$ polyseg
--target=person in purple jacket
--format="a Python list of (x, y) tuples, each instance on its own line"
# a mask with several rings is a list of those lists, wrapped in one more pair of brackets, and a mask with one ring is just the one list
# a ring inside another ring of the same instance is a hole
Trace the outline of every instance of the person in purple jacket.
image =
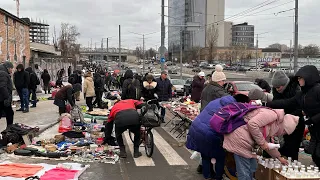
[[(199, 165), (198, 169), (202, 169), (202, 173), (205, 179), (208, 179), (212, 178), (217, 180), (221, 180), (224, 173), (225, 152), (222, 146), (223, 144), (223, 135), (216, 132), (210, 127), (210, 120), (214, 113), (218, 111), (222, 107), (227, 105), (231, 103), (238, 102), (246, 103), (250, 101), (246, 95), (239, 94), (232, 96), (230, 95), (219, 98), (212, 101), (205, 107), (192, 123), (187, 136), (186, 148), (196, 151), (200, 153), (202, 158), (202, 165)], [(212, 157), (216, 159), (215, 170), (214, 174), (211, 161)]]

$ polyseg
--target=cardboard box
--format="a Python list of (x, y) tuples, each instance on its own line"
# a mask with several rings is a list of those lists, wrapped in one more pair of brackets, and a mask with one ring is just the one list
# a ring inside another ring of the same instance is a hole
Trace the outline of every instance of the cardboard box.
[(287, 178), (282, 175), (274, 170), (272, 170), (273, 172), (273, 180), (319, 180), (320, 178), (303, 178), (305, 179), (299, 178)]
[(274, 173), (272, 169), (266, 168), (260, 164), (258, 164), (258, 167), (256, 172), (255, 173), (255, 179), (258, 180), (274, 180), (273, 177), (273, 173)]

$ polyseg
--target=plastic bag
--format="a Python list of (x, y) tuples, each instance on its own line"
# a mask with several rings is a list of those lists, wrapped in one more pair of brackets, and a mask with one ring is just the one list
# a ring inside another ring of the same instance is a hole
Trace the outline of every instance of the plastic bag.
[(64, 114), (63, 113), (59, 119), (60, 119), (60, 120), (58, 132), (61, 133), (67, 132), (71, 130), (72, 130), (72, 123), (71, 116), (69, 114), (65, 113)]

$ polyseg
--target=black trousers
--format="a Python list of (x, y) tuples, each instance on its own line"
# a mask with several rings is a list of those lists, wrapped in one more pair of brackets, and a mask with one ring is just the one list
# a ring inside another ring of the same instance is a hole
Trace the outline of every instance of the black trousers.
[[(124, 145), (123, 140), (122, 133), (129, 129), (134, 135), (134, 147), (139, 148), (140, 144), (140, 125), (130, 125), (128, 126), (123, 126), (119, 127), (115, 126), (115, 130), (116, 138), (118, 145), (123, 147)], [(111, 139), (112, 139), (111, 135), (113, 128), (114, 121), (113, 121), (106, 123), (105, 134), (105, 141), (109, 142), (107, 141)]]
[(99, 90), (95, 90), (96, 98), (94, 102), (93, 101), (93, 105), (99, 104), (97, 105), (99, 106), (97, 107), (102, 108), (102, 94), (103, 92)]
[(64, 114), (62, 113), (66, 113), (66, 106), (64, 107), (59, 107), (59, 115)]
[(37, 100), (36, 89), (29, 89), (29, 99), (31, 95), (31, 102), (34, 107), (36, 106), (37, 102)]
[[(0, 118), (2, 117), (6, 117), (7, 126), (9, 126), (13, 124), (13, 120), (14, 114), (12, 107), (13, 106), (6, 107), (5, 108), (4, 103), (2, 100), (0, 103)], [(3, 116), (4, 115), (6, 116)]]
[(86, 103), (89, 109), (89, 111), (92, 111), (93, 109), (93, 105), (92, 100), (93, 102), (93, 97), (86, 97)]
[(304, 118), (300, 118), (297, 126), (293, 133), (289, 135), (285, 135), (283, 136), (284, 140), (285, 144), (284, 142), (283, 148), (282, 146), (279, 150), (280, 154), (286, 157), (292, 157), (293, 160), (298, 160), (299, 153), (299, 149), (302, 141), (305, 128)]

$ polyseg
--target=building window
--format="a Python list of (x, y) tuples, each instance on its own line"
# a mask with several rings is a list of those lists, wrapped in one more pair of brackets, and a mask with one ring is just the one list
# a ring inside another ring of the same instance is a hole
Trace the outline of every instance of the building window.
[(8, 24), (8, 16), (5, 16), (5, 21), (4, 19), (5, 24)]

